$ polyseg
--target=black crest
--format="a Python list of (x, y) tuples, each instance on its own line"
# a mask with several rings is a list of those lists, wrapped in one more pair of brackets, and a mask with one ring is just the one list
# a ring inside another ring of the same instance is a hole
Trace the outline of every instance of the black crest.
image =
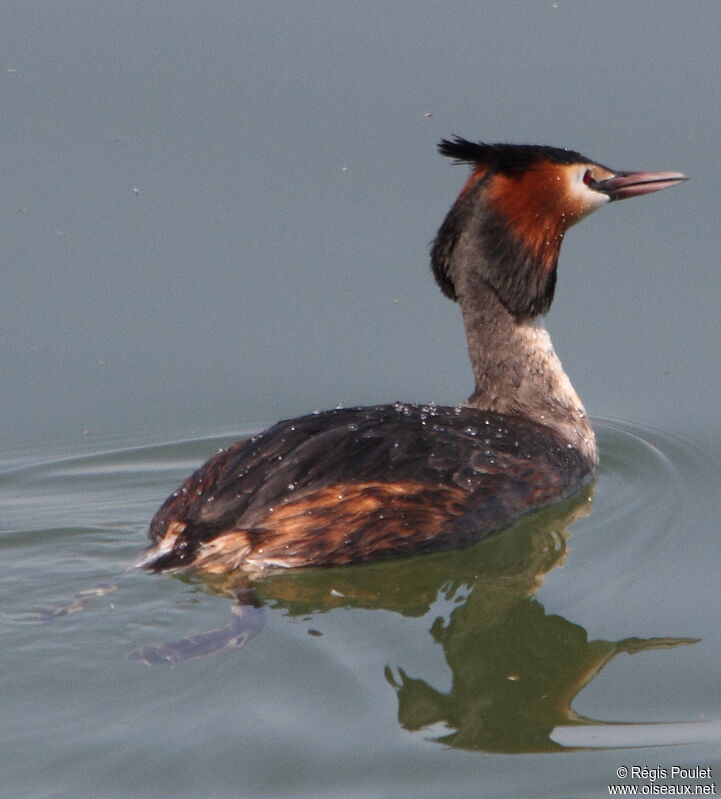
[(500, 143), (490, 144), (471, 142), (459, 137), (454, 137), (452, 141), (444, 139), (437, 146), (440, 154), (454, 159), (459, 162), (485, 166), (495, 171), (504, 173), (523, 172), (537, 161), (543, 159), (555, 163), (567, 165), (579, 163), (592, 163), (588, 158), (575, 151), (547, 146), (504, 144)]

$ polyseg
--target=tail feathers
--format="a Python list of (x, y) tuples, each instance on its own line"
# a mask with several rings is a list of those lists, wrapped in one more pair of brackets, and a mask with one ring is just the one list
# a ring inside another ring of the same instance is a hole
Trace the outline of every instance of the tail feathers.
[(187, 568), (193, 561), (195, 547), (190, 542), (186, 533), (186, 523), (174, 521), (168, 524), (164, 532), (136, 563), (136, 567), (143, 568), (149, 571), (158, 572), (174, 569)]
[(252, 530), (214, 530), (212, 535), (207, 527), (197, 528), (186, 527), (185, 523), (171, 522), (163, 536), (151, 547), (145, 553), (135, 566), (154, 572), (192, 568), (207, 573), (226, 573), (243, 567), (247, 557), (252, 549)]

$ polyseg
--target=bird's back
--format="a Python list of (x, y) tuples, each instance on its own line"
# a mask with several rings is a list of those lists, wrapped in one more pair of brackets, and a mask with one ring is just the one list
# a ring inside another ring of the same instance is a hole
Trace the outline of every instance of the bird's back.
[(524, 418), (479, 411), (468, 407), (398, 404), (332, 410), (278, 423), (259, 435), (219, 452), (194, 474), (162, 506), (151, 523), (150, 535), (155, 545), (145, 565), (154, 570), (190, 567), (211, 572), (224, 572), (236, 568), (256, 570), (270, 567), (339, 565), (463, 545), (481, 537), (516, 516), (561, 498), (582, 484), (592, 471), (590, 465), (575, 449), (554, 437), (551, 431)]

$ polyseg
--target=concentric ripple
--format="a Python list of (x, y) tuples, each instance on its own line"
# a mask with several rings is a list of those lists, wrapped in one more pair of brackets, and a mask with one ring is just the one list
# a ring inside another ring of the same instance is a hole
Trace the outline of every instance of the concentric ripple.
[(606, 551), (618, 546), (628, 555), (656, 545), (686, 529), (703, 512), (701, 498), (720, 467), (713, 455), (696, 444), (654, 428), (608, 419), (595, 421), (600, 457), (594, 509), (587, 523), (596, 530), (594, 535), (603, 540)]

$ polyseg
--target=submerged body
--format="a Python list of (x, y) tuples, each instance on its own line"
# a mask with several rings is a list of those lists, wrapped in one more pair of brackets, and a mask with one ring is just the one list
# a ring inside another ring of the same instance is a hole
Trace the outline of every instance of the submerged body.
[(467, 545), (524, 513), (568, 496), (592, 476), (597, 460), (594, 435), (583, 406), (563, 370), (540, 318), (552, 301), (560, 243), (567, 227), (608, 201), (658, 190), (686, 179), (678, 173), (616, 173), (573, 152), (545, 147), (473, 144), (459, 139), (441, 144), (441, 153), (474, 164), (474, 171), (440, 229), (432, 253), (433, 270), (443, 292), (461, 305), (476, 388), (467, 402), (456, 408), (397, 404), (326, 411), (279, 423), (257, 436), (219, 452), (190, 477), (160, 508), (150, 526), (151, 547), (141, 565), (152, 570), (189, 569), (219, 574), (241, 570), (256, 572), (274, 568), (341, 565)]

